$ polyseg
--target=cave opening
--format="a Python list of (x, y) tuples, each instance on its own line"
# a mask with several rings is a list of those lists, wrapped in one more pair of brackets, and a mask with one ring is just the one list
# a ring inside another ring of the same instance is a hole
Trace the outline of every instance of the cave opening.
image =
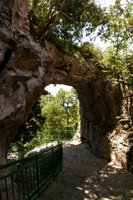
[[(10, 144), (8, 151), (8, 154), (11, 155), (11, 152), (17, 153), (18, 157), (23, 157), (26, 152), (40, 145), (48, 143), (55, 141), (68, 141), (74, 138), (81, 138), (80, 133), (80, 107), (77, 93), (75, 89), (71, 86), (66, 85), (62, 84), (55, 84), (57, 85), (50, 84), (44, 88), (44, 92), (35, 103), (32, 108), (28, 117), (25, 123), (20, 126), (17, 131), (15, 136)], [(12, 156), (7, 156), (10, 157)]]
[[(80, 106), (78, 98), (78, 95), (75, 89), (71, 86), (66, 85), (62, 84), (57, 84), (55, 85), (51, 84), (47, 86), (46, 85), (45, 90), (49, 92), (47, 93), (49, 94), (55, 97), (55, 98), (59, 104), (64, 110), (65, 115), (61, 115), (64, 113), (60, 113), (58, 114), (63, 117), (60, 118), (60, 124), (63, 120), (63, 129), (66, 130), (75, 130), (76, 133), (80, 128)], [(57, 110), (61, 107), (57, 108)], [(51, 107), (52, 111), (53, 111), (54, 107), (53, 110)], [(49, 97), (48, 100), (49, 102)]]

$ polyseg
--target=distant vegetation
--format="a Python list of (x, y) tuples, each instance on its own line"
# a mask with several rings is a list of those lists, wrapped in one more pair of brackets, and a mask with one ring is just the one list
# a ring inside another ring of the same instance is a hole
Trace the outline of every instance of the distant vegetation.
[(109, 80), (112, 80), (113, 83), (121, 83), (129, 85), (133, 85), (133, 67), (132, 69), (133, 61), (132, 43), (133, 37), (133, 5), (132, 0), (125, 1), (119, 0), (115, 0), (115, 3), (108, 8), (104, 7), (100, 7), (97, 3), (99, 1), (92, 0), (88, 1), (84, 0), (62, 0), (51, 0), (53, 1), (45, 0), (30, 0), (29, 20), (30, 22), (30, 30), (35, 40), (43, 46), (45, 46), (45, 39), (55, 44), (57, 48), (64, 52), (64, 53), (71, 54), (75, 53), (76, 51), (80, 51), (84, 57), (90, 58), (94, 60), (97, 56), (94, 53), (94, 48), (92, 48), (92, 44), (87, 45), (81, 44), (84, 34), (90, 38), (88, 44), (93, 40), (98, 37), (105, 42), (109, 42), (110, 46), (103, 54), (103, 59), (101, 63), (105, 71), (108, 75)]
[[(90, 1), (82, 0), (62, 0), (64, 1), (56, 0), (51, 1), (47, 0), (30, 0), (29, 18), (30, 24), (30, 31), (34, 39), (43, 46), (45, 46), (45, 41), (47, 40), (55, 44), (57, 48), (70, 55), (79, 55), (99, 66), (107, 76), (107, 80), (112, 81), (112, 84), (120, 84), (123, 91), (123, 98), (125, 102), (125, 108), (127, 108), (129, 117), (133, 120), (133, 111), (131, 110), (133, 98), (132, 88), (133, 84), (133, 53), (132, 49), (133, 45), (132, 43), (133, 37), (133, 4), (131, 0), (127, 1), (123, 4), (122, 0), (116, 0), (115, 3), (108, 8), (101, 8), (94, 0)], [(13, 141), (13, 145), (16, 149), (36, 146), (36, 144), (49, 139), (68, 137), (63, 132), (57, 130), (74, 130), (78, 127), (79, 119), (78, 99), (75, 91), (67, 92), (60, 90), (55, 97), (49, 94), (40, 98), (33, 108), (26, 124), (25, 124), (19, 129), (17, 134)], [(81, 43), (83, 36), (83, 32), (92, 39), (94, 35), (104, 41), (109, 42), (110, 46), (103, 52), (96, 48), (89, 42), (82, 44)], [(73, 136), (69, 134), (69, 138)]]
[(12, 142), (10, 149), (13, 151), (20, 152), (25, 150), (26, 149), (31, 149), (36, 146), (42, 143), (49, 142), (47, 141), (54, 140), (71, 139), (74, 135), (75, 132), (78, 127), (79, 123), (79, 107), (77, 95), (75, 89), (70, 89), (72, 90), (68, 92), (62, 89), (60, 89), (57, 94), (56, 96), (49, 94), (41, 96), (37, 103), (34, 105), (32, 109), (29, 117), (27, 122), (20, 127), (16, 135), (16, 136)]

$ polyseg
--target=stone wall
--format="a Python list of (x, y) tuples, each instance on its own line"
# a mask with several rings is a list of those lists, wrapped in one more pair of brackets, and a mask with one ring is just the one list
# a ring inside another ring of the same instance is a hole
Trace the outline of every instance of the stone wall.
[(106, 158), (112, 161), (114, 164), (119, 165), (120, 165), (125, 168), (132, 172), (133, 172), (133, 134), (128, 134), (131, 132), (133, 133), (132, 122), (129, 120), (127, 120), (121, 119), (110, 133), (108, 133), (106, 137), (102, 140), (99, 146), (99, 154), (101, 157)]
[(116, 116), (120, 115), (121, 111), (122, 95), (119, 86), (111, 87), (110, 83), (104, 79), (103, 75), (102, 77), (92, 82), (79, 83), (76, 88), (78, 95), (80, 104), (81, 124), (81, 138), (85, 140), (90, 146), (91, 149), (93, 153), (98, 154), (99, 150), (99, 144), (104, 142), (104, 138), (105, 138), (109, 131), (111, 131), (117, 122), (117, 120)]
[[(0, 20), (0, 162), (5, 162), (8, 146), (17, 132), (17, 128), (26, 121), (27, 118), (33, 105), (44, 91), (44, 87), (50, 83), (57, 84), (66, 84), (74, 87), (77, 91), (80, 103), (81, 123), (81, 137), (85, 139), (89, 144), (92, 150), (92, 152), (103, 156), (107, 158), (111, 155), (115, 156), (109, 152), (114, 148), (110, 146), (111, 141), (114, 146), (119, 146), (116, 155), (119, 153), (119, 149), (123, 149), (121, 145), (115, 143), (113, 134), (111, 139), (106, 137), (109, 131), (110, 132), (117, 122), (117, 117), (121, 112), (122, 95), (119, 86), (112, 86), (106, 78), (102, 71), (101, 67), (90, 60), (85, 60), (82, 56), (76, 57), (68, 56), (61, 52), (52, 44), (46, 41), (44, 48), (35, 42), (29, 32), (29, 25), (27, 16), (28, 0), (8, 0), (10, 1), (1, 0), (0, 5), (0, 11), (1, 15)], [(102, 146), (106, 147), (105, 152)]]

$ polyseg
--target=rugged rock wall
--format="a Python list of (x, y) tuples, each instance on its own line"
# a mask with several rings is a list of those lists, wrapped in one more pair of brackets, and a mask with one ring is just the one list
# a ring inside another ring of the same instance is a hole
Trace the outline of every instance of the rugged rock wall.
[(80, 103), (81, 119), (81, 135), (90, 145), (93, 152), (97, 153), (99, 150), (99, 145), (103, 140), (108, 131), (109, 131), (116, 122), (116, 116), (120, 113), (121, 107), (121, 92), (119, 87), (112, 87), (106, 80), (99, 67), (81, 57), (72, 57), (65, 55), (56, 49), (53, 44), (49, 44), (46, 40), (45, 49), (34, 42), (28, 31), (29, 27), (27, 17), (28, 0), (23, 1), (21, 0), (8, 0), (10, 1), (1, 0), (0, 5), (0, 81), (0, 153), (0, 160), (1, 162), (5, 161), (8, 146), (16, 133), (18, 127), (25, 122), (30, 112), (31, 108), (38, 98), (43, 92), (43, 88), (50, 83), (61, 83), (73, 86), (77, 91)]
[(116, 87), (112, 88), (109, 82), (103, 80), (103, 77), (100, 78), (90, 83), (80, 84), (77, 88), (77, 90), (80, 102), (81, 116), (81, 137), (87, 141), (90, 145), (91, 148), (93, 152), (98, 154), (99, 150), (99, 148), (101, 144), (109, 130), (113, 129), (112, 128), (116, 123), (116, 116), (120, 115), (121, 109), (120, 105), (121, 103), (121, 97), (122, 99), (121, 93), (119, 87)]
[(111, 161), (117, 165), (120, 165), (125, 168), (132, 172), (133, 172), (133, 134), (128, 134), (133, 132), (132, 122), (127, 118), (126, 120), (122, 115), (122, 119), (121, 117), (118, 122), (115, 126), (112, 131), (110, 131), (102, 141), (102, 142), (99, 147), (99, 155), (102, 157), (110, 159)]
[(30, 110), (32, 106), (38, 97), (41, 91), (40, 85), (43, 83), (42, 79), (43, 73), (41, 72), (42, 62), (42, 58), (45, 53), (44, 52), (42, 56), (42, 49), (38, 45), (33, 42), (28, 34), (27, 9), (27, 1), (24, 2), (16, 0), (4, 1), (4, 0), (0, 2), (0, 14), (1, 12), (0, 21), (0, 70), (0, 143), (1, 161), (6, 156), (7, 148), (15, 133), (20, 124), (21, 124), (25, 121)]

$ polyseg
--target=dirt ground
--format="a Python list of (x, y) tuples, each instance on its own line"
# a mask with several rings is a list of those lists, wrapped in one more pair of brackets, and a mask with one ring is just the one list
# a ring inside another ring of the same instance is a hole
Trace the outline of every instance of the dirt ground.
[(56, 178), (42, 193), (38, 200), (133, 200), (133, 175), (127, 172), (119, 166), (115, 166), (111, 163), (109, 163), (105, 160), (97, 157), (90, 153), (89, 149), (87, 144), (76, 141), (69, 143), (65, 143), (63, 148), (64, 154), (64, 161), (62, 170)]

